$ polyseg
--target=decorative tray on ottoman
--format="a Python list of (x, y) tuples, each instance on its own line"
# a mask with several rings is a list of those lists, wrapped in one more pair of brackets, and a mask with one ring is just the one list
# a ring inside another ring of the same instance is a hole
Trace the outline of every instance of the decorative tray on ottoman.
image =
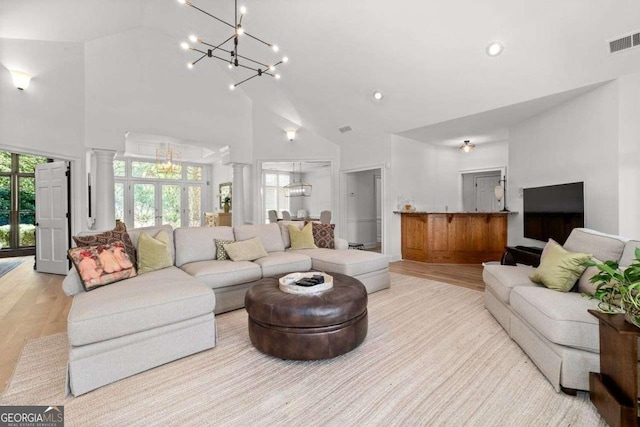
[[(330, 289), (333, 287), (333, 277), (327, 274), (320, 272), (309, 272), (299, 273), (290, 273), (279, 279), (279, 289), (284, 292), (292, 294), (311, 294), (316, 293)], [(313, 280), (314, 276), (321, 276), (324, 282), (319, 284), (303, 286), (296, 283), (304, 279), (308, 279)]]

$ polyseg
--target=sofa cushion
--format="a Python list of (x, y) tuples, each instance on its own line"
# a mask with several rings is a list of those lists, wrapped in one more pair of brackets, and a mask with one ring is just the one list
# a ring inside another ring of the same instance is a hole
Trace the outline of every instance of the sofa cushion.
[(176, 262), (176, 266), (180, 267), (185, 264), (198, 261), (212, 260), (216, 259), (216, 252), (215, 239), (233, 241), (234, 237), (233, 228), (225, 226), (219, 226), (215, 227), (183, 227), (175, 229)]
[(319, 248), (335, 249), (335, 243), (334, 234), (335, 224), (327, 224), (312, 222), (312, 232), (315, 245)]
[(619, 261), (619, 265), (625, 267), (631, 265), (635, 260), (635, 252), (636, 248), (640, 248), (640, 241), (635, 240), (631, 240), (625, 243), (624, 249)]
[(79, 275), (85, 290), (90, 291), (123, 280), (137, 276), (136, 269), (126, 253), (124, 243), (119, 241), (114, 241), (109, 244), (103, 244), (92, 246), (81, 246), (72, 248), (68, 250), (68, 255), (76, 269)]
[(172, 264), (176, 263), (175, 262), (175, 255), (174, 234), (173, 229), (171, 225), (166, 224), (161, 226), (154, 226), (138, 228), (129, 230), (128, 232), (134, 247), (138, 248), (138, 240), (141, 232), (145, 232), (147, 234), (151, 236), (156, 236), (160, 230), (164, 230), (167, 232), (169, 239), (169, 247), (171, 254)]
[(336, 250), (319, 248), (317, 249), (306, 249), (294, 251), (295, 253), (304, 254), (311, 257), (313, 269), (330, 273), (333, 272), (354, 276), (363, 274), (388, 268), (389, 261), (387, 257), (378, 253), (365, 251), (351, 250)]
[(287, 249), (291, 247), (290, 235), (288, 227), (290, 225), (295, 225), (298, 229), (302, 229), (304, 225), (304, 221), (286, 221), (278, 221), (278, 225), (281, 231), (281, 235), (285, 249)]
[(107, 286), (91, 292), (80, 293), (75, 296), (68, 318), (68, 333), (69, 341), (72, 346), (79, 346), (103, 341), (171, 324), (212, 313), (215, 307), (215, 296), (209, 288), (175, 267), (169, 267)]
[(312, 225), (313, 224), (309, 223), (300, 230), (294, 225), (289, 225), (289, 231), (291, 243), (291, 250), (309, 249), (313, 249), (317, 248), (314, 242), (314, 237), (312, 231)]
[(281, 252), (285, 250), (279, 225), (277, 224), (262, 224), (258, 225), (247, 225), (236, 227), (234, 227), (235, 241), (247, 240), (256, 237), (260, 237), (261, 240), (264, 247), (267, 252)]
[(244, 261), (253, 261), (259, 258), (265, 257), (268, 255), (259, 237), (255, 237), (250, 239), (228, 243), (223, 245), (228, 257), (235, 262)]
[(135, 245), (132, 241), (124, 223), (122, 222), (117, 222), (114, 229), (100, 233), (96, 233), (91, 231), (85, 232), (77, 236), (73, 236), (73, 239), (77, 246), (92, 246), (108, 244), (117, 241), (121, 241), (124, 245), (129, 258), (134, 265), (136, 264), (136, 260)]
[(173, 265), (170, 254), (168, 233), (164, 230), (160, 230), (155, 236), (150, 236), (143, 232), (139, 235), (137, 251), (138, 259), (138, 273), (143, 274), (162, 269)]
[(266, 257), (260, 258), (254, 261), (257, 264), (262, 268), (262, 276), (265, 277), (279, 275), (291, 272), (298, 272), (311, 270), (312, 262), (309, 256), (295, 252), (272, 252)]
[(535, 270), (534, 267), (521, 265), (516, 266), (504, 265), (486, 265), (483, 270), (483, 280), (485, 284), (501, 302), (508, 305), (511, 291), (515, 287), (519, 286), (540, 287), (529, 279), (529, 275)]
[(215, 289), (233, 285), (242, 284), (260, 279), (262, 276), (262, 271), (259, 265), (255, 263), (247, 261), (236, 262), (229, 260), (222, 261), (212, 260), (206, 261), (198, 261), (182, 265), (181, 269), (205, 284), (209, 287)]
[(573, 230), (563, 246), (567, 250), (571, 252), (578, 252), (589, 253), (601, 260), (616, 260), (620, 259), (626, 240), (621, 237), (597, 232), (593, 230), (581, 228), (577, 228)]
[[(595, 275), (600, 273), (600, 270), (595, 266), (588, 266), (585, 270), (581, 276), (578, 281), (578, 292), (583, 293), (590, 295), (594, 295), (597, 288), (597, 284), (591, 282), (591, 280)], [(592, 257), (591, 261), (598, 263), (602, 263), (602, 261)]]
[(593, 352), (599, 352), (599, 329), (598, 320), (586, 310), (597, 308), (597, 301), (575, 292), (561, 293), (541, 287), (516, 287), (511, 293), (510, 300), (512, 311), (528, 323), (548, 340), (556, 344), (572, 347)]
[(530, 279), (536, 283), (540, 283), (550, 289), (562, 292), (567, 292), (572, 289), (586, 268), (585, 262), (591, 258), (591, 254), (581, 253), (573, 253), (566, 250), (560, 246), (554, 244), (548, 248), (545, 255), (541, 257), (540, 266), (531, 274)]

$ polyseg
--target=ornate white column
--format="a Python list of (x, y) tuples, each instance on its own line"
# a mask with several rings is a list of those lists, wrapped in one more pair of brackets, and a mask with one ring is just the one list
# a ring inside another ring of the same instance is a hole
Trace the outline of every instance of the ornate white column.
[(116, 151), (111, 150), (93, 149), (96, 160), (96, 168), (95, 187), (92, 192), (95, 194), (95, 205), (92, 213), (95, 220), (95, 230), (109, 230), (114, 228), (115, 224), (115, 207), (113, 162)]
[(233, 163), (232, 166), (233, 171), (232, 186), (232, 223), (234, 227), (237, 226), (244, 225), (244, 183), (243, 172), (245, 164), (239, 163)]

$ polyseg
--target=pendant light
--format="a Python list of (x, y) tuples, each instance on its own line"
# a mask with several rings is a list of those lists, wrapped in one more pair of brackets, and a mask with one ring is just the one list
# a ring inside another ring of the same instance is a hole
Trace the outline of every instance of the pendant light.
[(283, 187), (285, 197), (310, 197), (312, 190), (312, 185), (303, 181), (302, 180), (302, 176), (301, 163), (299, 164), (300, 168), (299, 180), (297, 182), (295, 179), (295, 162), (293, 165), (293, 182)]

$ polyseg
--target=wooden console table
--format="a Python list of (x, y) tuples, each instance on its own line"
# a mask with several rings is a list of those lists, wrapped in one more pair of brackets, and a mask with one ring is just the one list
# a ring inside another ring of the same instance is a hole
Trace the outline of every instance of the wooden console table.
[(588, 311), (599, 320), (600, 354), (600, 373), (589, 372), (590, 399), (608, 424), (612, 427), (625, 426), (639, 426), (638, 411), (637, 385), (638, 373), (637, 365), (638, 357), (637, 345), (640, 329), (625, 321), (623, 314), (606, 314), (593, 309)]
[(507, 243), (507, 217), (513, 212), (467, 212), (451, 213), (429, 212), (409, 212), (397, 211), (401, 216), (402, 259), (434, 263), (450, 263), (467, 264), (501, 260)]

